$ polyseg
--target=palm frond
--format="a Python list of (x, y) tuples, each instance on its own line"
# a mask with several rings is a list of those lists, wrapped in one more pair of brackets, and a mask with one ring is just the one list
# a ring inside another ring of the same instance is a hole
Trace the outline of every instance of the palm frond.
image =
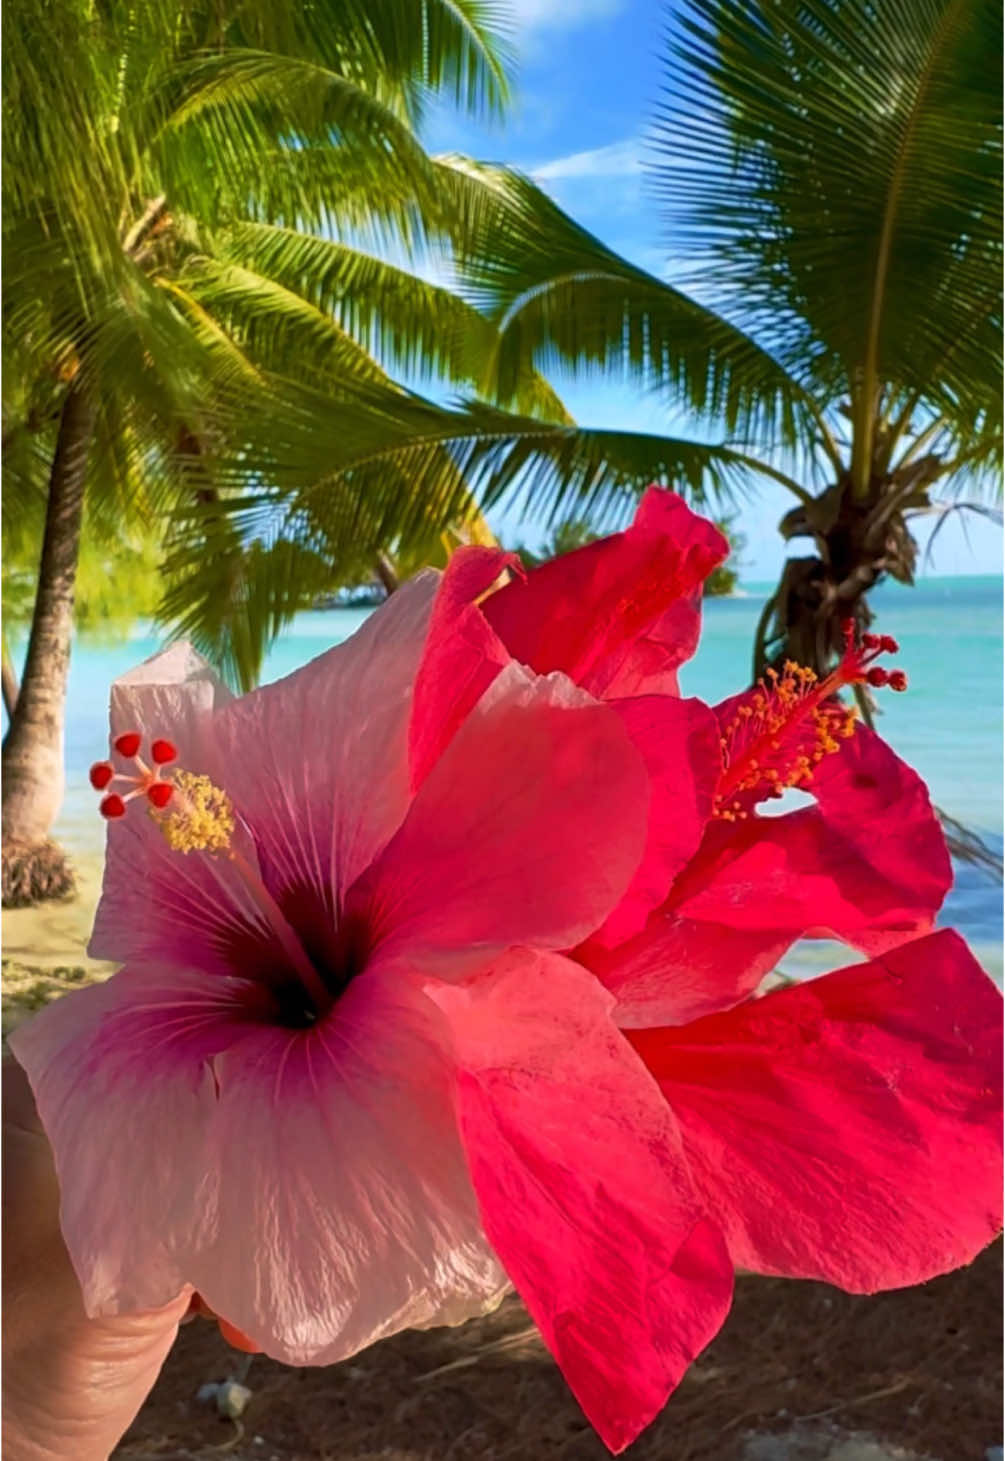
[(348, 244), (292, 228), (263, 223), (249, 223), (236, 226), (222, 242), (221, 256), (299, 296), (353, 337), (390, 372), (402, 372), (416, 380), (442, 375), (457, 382), (475, 382), (495, 337), (490, 323), (456, 294)]
[(797, 439), (813, 408), (797, 377), (740, 329), (685, 294), (622, 259), (564, 213), (529, 179), (513, 173), (490, 175), (455, 165), (467, 200), (467, 234), (457, 243), (462, 290), (499, 328), (499, 343), (487, 367), (485, 392), (505, 405), (515, 399), (515, 383), (531, 368), (611, 375), (637, 380), (730, 433), (788, 444)]
[[(1001, 165), (1000, 10), (990, 0), (686, 0), (672, 28), (673, 64), (656, 132), (656, 180), (677, 247), (693, 257), (695, 272), (718, 305), (742, 320), (788, 364), (805, 359), (824, 398), (847, 392), (861, 418), (856, 435), (856, 471), (870, 457), (870, 432), (881, 385), (933, 393), (938, 388), (940, 359), (964, 311), (979, 330), (996, 310), (988, 279), (1001, 273)], [(977, 348), (957, 353), (949, 392), (964, 423), (976, 390), (984, 401), (996, 357), (988, 336)]]

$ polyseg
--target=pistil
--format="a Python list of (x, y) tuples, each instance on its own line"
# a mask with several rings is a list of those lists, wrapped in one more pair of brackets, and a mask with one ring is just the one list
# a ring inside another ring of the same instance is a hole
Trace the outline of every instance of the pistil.
[(781, 795), (788, 788), (810, 786), (816, 765), (826, 756), (839, 750), (841, 742), (855, 734), (855, 711), (835, 699), (842, 687), (860, 683), (902, 691), (907, 689), (907, 677), (901, 669), (889, 671), (873, 663), (881, 654), (897, 652), (897, 642), (888, 635), (865, 634), (859, 647), (855, 645), (853, 623), (844, 625), (845, 651), (837, 667), (821, 680), (814, 671), (787, 660), (781, 672), (769, 667), (751, 695), (737, 709), (720, 738), (724, 768), (717, 789), (714, 814), (727, 822), (747, 817), (750, 804)]

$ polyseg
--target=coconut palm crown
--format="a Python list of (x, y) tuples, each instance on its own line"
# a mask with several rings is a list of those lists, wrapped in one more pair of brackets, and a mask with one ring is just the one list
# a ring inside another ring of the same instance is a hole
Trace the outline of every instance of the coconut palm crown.
[[(693, 468), (703, 458), (699, 496), (780, 481), (796, 500), (780, 526), (786, 539), (810, 539), (810, 553), (790, 559), (758, 629), (754, 672), (775, 656), (824, 668), (840, 648), (842, 619), (869, 620), (865, 595), (886, 574), (910, 583), (917, 559), (910, 516), (952, 509), (966, 493), (980, 512), (998, 490), (1002, 437), (1001, 306), (1001, 10), (992, 0), (681, 0), (672, 8), (665, 92), (653, 127), (651, 174), (678, 276), (672, 286), (623, 260), (570, 219), (528, 179), (510, 182), (507, 224), (474, 241), (464, 261), (466, 295), (496, 322), (500, 334), (484, 387), (502, 404), (512, 399), (526, 366), (626, 378), (657, 393), (674, 413), (690, 416)], [(620, 438), (608, 485), (622, 484), (634, 465), (637, 485), (650, 477), (660, 455), (652, 437)], [(541, 449), (536, 479), (553, 491), (563, 468), (554, 450)]]

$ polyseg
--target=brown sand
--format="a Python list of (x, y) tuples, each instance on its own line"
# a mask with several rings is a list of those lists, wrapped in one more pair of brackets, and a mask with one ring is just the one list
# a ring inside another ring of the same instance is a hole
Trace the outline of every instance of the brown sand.
[[(848, 1296), (818, 1284), (746, 1277), (739, 1281), (734, 1309), (722, 1333), (691, 1370), (661, 1417), (626, 1454), (634, 1461), (739, 1461), (750, 1432), (789, 1431), (797, 1420), (868, 1432), (885, 1442), (942, 1461), (984, 1461), (986, 1447), (1000, 1442), (1002, 1425), (1002, 1255), (999, 1241), (969, 1268), (916, 1289), (867, 1298)], [(229, 1349), (213, 1326), (201, 1320), (184, 1327), (157, 1387), (115, 1457), (197, 1461), (228, 1455), (236, 1461), (569, 1461), (602, 1461), (607, 1453), (588, 1427), (515, 1298), (495, 1314), (457, 1329), (402, 1334), (337, 1367), (296, 1371), (257, 1355), (245, 1379), (254, 1394), (238, 1425), (194, 1400), (200, 1385), (232, 1375), (243, 1358)]]

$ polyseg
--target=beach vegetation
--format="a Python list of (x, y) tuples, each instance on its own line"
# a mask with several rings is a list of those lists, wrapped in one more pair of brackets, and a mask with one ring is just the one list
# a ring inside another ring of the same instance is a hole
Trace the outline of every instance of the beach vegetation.
[[(161, 617), (199, 639), (238, 681), (254, 681), (267, 635), (316, 587), (327, 586), (388, 540), (446, 525), (470, 505), (466, 484), (442, 447), (431, 448), (441, 490), (419, 501), (406, 472), (370, 469), (360, 460), (381, 430), (382, 413), (407, 394), (391, 373), (471, 379), (479, 338), (471, 306), (400, 266), (458, 226), (462, 208), (452, 169), (437, 166), (416, 139), (423, 108), (437, 94), (472, 112), (499, 112), (508, 90), (506, 38), (475, 0), (422, 0), (406, 24), (395, 0), (303, 6), (152, 4), (143, 7), (62, 0), (44, 8), (12, 0), (3, 21), (5, 302), (3, 338), (4, 546), (33, 581), (23, 665), (5, 655), (4, 678), (11, 714), (3, 749), (4, 868), (16, 858), (20, 886), (34, 849), (51, 861), (47, 835), (62, 798), (65, 690), (87, 521), (113, 549), (108, 588), (128, 597), (127, 548), (138, 529), (158, 542)], [(328, 457), (323, 531), (298, 507), (299, 540), (287, 533), (276, 499), (318, 479), (317, 458), (298, 453), (320, 417), (340, 419), (353, 470)]]

